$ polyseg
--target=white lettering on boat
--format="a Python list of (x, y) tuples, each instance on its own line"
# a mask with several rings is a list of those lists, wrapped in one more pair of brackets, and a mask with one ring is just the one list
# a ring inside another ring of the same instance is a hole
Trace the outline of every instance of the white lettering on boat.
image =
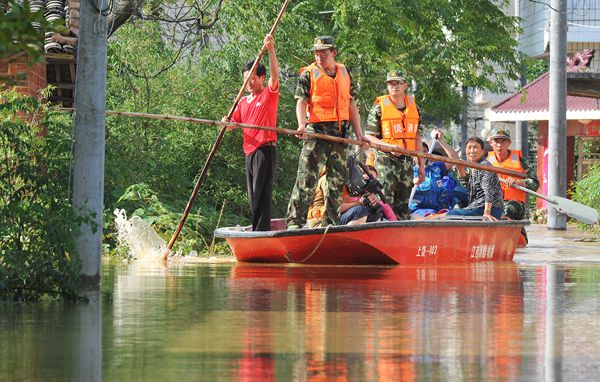
[(421, 245), (419, 246), (418, 247), (418, 251), (416, 257), (422, 257), (433, 256), (437, 255), (438, 247), (437, 245)]
[(474, 259), (492, 259), (494, 253), (495, 245), (491, 245), (483, 244), (481, 245), (473, 245), (472, 248), (470, 257)]

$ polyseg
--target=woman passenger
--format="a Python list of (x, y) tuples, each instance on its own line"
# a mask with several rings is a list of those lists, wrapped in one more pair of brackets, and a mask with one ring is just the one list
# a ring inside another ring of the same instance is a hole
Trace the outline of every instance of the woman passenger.
[[(447, 216), (482, 216), (482, 220), (497, 221), (502, 215), (504, 206), (502, 191), (497, 173), (475, 169), (470, 169), (469, 174), (467, 176), (469, 192), (469, 205), (463, 209), (455, 209), (447, 213)], [(479, 137), (470, 137), (466, 142), (465, 150), (467, 159), (470, 161), (491, 166), (484, 156), (484, 143)]]

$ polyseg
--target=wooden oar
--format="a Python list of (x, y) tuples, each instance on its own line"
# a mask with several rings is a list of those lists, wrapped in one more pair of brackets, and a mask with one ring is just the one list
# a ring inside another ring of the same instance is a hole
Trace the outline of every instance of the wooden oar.
[[(167, 249), (163, 255), (163, 259), (166, 260), (171, 250), (181, 231), (197, 195), (200, 187), (203, 182), (213, 158), (220, 145), (226, 130), (226, 126), (223, 126), (216, 139), (203, 167), (200, 175), (191, 194), (186, 207), (177, 228), (173, 234), (167, 246)], [(248, 75), (239, 91), (237, 96), (227, 116), (228, 120), (231, 117), (249, 82), (256, 70), (265, 51), (264, 43)], [(273, 35), (290, 1), (291, 0), (285, 0), (283, 5), (269, 33), (271, 35)]]
[[(587, 224), (593, 225), (598, 221), (599, 215), (597, 210), (580, 203), (564, 198), (550, 195), (548, 196), (535, 192), (517, 184), (512, 184), (511, 187), (525, 192), (547, 201), (552, 204), (555, 208), (573, 218)], [(499, 179), (504, 183), (509, 184), (505, 179)]]

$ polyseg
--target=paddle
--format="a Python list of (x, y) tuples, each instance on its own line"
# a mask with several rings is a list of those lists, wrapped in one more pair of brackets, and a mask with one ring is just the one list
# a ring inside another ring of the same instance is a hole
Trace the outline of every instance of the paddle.
[[(220, 145), (227, 128), (228, 127), (224, 125), (220, 131), (213, 145), (200, 174), (188, 202), (177, 228), (173, 234), (167, 246), (167, 249), (163, 256), (165, 261), (179, 235), (188, 216), (194, 201), (198, 193), (200, 186), (203, 182), (213, 158)], [(249, 82), (256, 70), (265, 51), (264, 43), (250, 71), (238, 93), (236, 98), (227, 116), (227, 120), (231, 117)], [(283, 5), (269, 33), (271, 35), (273, 35), (277, 27), (290, 0), (285, 0)]]
[[(573, 218), (590, 225), (594, 224), (597, 222), (599, 215), (597, 210), (580, 203), (564, 198), (550, 195), (548, 196), (543, 195), (516, 184), (512, 184), (511, 187), (525, 192), (545, 200), (554, 205), (555, 208)], [(499, 179), (504, 183), (508, 183), (505, 179)]]

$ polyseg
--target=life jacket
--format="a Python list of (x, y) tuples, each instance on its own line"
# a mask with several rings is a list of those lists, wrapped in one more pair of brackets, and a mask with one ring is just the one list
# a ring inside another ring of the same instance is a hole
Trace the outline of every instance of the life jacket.
[(398, 109), (389, 95), (377, 97), (375, 104), (379, 103), (381, 106), (381, 112), (382, 140), (386, 143), (395, 145), (410, 150), (415, 150), (416, 146), (415, 139), (418, 131), (419, 119), (419, 113), (413, 96), (405, 95), (404, 100), (406, 107), (403, 112)]
[[(416, 191), (410, 203), (409, 207), (412, 212), (419, 210), (433, 210), (436, 212), (445, 209), (450, 210), (454, 208), (455, 204), (464, 204), (465, 195), (468, 200), (468, 193), (454, 178), (450, 173), (442, 176), (442, 169), (438, 166), (430, 165), (425, 168), (426, 178), (424, 182), (416, 186)], [(418, 167), (414, 165), (414, 178), (418, 177)]]
[(343, 64), (336, 63), (336, 73), (335, 78), (330, 76), (322, 69), (313, 63), (301, 69), (301, 73), (305, 70), (309, 70), (311, 82), (310, 91), (310, 101), (308, 105), (309, 119), (310, 123), (333, 121), (345, 121), (350, 120), (349, 110), (350, 104), (350, 77), (346, 68)]
[[(487, 160), (494, 166), (524, 173), (526, 171), (522, 168), (520, 158), (521, 158), (521, 154), (520, 150), (510, 150), (508, 158), (503, 163), (499, 163), (493, 150), (488, 153)], [(504, 200), (516, 200), (523, 203), (526, 203), (526, 194), (525, 192), (509, 186), (503, 182), (501, 182)], [(506, 179), (510, 176), (498, 174), (499, 178)]]

